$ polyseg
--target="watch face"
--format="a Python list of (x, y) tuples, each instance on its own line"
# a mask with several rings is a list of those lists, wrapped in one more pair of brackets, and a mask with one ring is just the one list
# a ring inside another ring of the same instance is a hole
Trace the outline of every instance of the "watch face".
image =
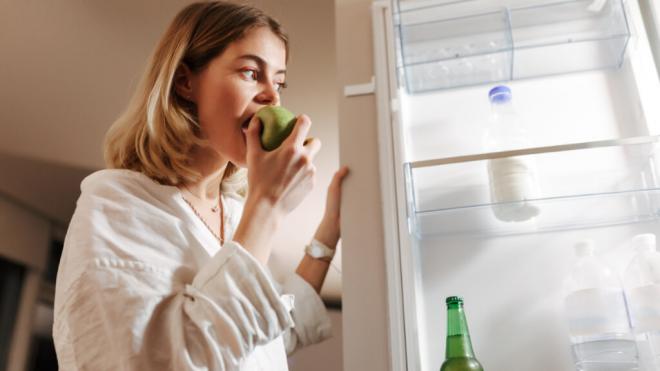
[(315, 245), (314, 244), (311, 248), (310, 252), (313, 257), (318, 258), (326, 256), (324, 254), (324, 253), (323, 249), (319, 246)]

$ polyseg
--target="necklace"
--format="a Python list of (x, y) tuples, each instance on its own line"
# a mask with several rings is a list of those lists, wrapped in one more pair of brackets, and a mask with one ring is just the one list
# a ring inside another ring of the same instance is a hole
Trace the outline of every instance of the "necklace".
[(220, 197), (219, 207), (221, 212), (220, 217), (220, 236), (217, 235), (202, 216), (193, 205), (193, 204), (182, 195), (183, 200), (188, 204), (195, 214), (202, 222), (211, 233), (218, 241), (220, 245), (224, 245), (224, 207)]
[[(221, 203), (221, 198), (219, 195), (218, 200), (218, 204), (212, 207), (211, 206), (211, 211), (214, 213), (218, 212), (220, 203)], [(202, 199), (197, 196), (192, 192), (191, 192), (189, 188), (184, 184), (183, 186), (188, 193), (201, 201), (203, 201)]]

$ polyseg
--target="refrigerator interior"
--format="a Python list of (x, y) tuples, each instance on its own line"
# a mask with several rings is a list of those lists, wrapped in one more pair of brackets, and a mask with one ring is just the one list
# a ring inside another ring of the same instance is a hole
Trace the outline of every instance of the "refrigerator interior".
[(637, 233), (660, 233), (658, 223), (647, 223), (595, 229), (587, 229), (485, 239), (473, 238), (444, 238), (430, 239), (419, 244), (420, 278), (424, 297), (419, 320), (422, 370), (439, 370), (444, 359), (446, 322), (445, 297), (460, 294), (465, 300), (465, 309), (475, 354), (486, 370), (500, 371), (509, 370), (513, 371), (532, 370), (544, 371), (573, 370), (568, 333), (563, 316), (563, 297), (562, 284), (574, 261), (573, 244), (587, 237), (595, 241), (597, 254), (619, 272), (631, 258), (628, 239)]
[[(409, 369), (438, 370), (444, 358), (446, 329), (446, 296), (463, 296), (474, 349), (485, 369), (493, 371), (551, 371), (572, 369), (569, 338), (564, 320), (562, 285), (575, 259), (573, 245), (584, 238), (596, 241), (596, 253), (617, 272), (622, 272), (632, 255), (628, 239), (639, 233), (660, 233), (660, 161), (656, 160), (660, 130), (660, 85), (637, 1), (631, 0), (518, 1), (514, 0), (415, 1), (401, 0), (393, 4), (399, 90), (396, 99), (400, 137), (393, 145), (400, 146), (401, 170), (405, 172), (406, 211), (401, 214), (409, 228), (402, 266), (406, 318), (415, 320), (406, 324)], [(499, 155), (485, 151), (482, 141), (490, 112), (488, 91), (497, 84), (506, 84), (512, 91), (515, 108), (528, 127), (529, 148), (504, 148), (534, 161), (540, 193), (534, 201), (542, 213), (529, 222), (503, 222), (493, 216), (486, 163)]]

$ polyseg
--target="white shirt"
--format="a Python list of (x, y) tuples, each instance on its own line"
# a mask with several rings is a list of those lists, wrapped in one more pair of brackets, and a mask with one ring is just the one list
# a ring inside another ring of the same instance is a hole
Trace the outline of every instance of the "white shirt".
[(60, 370), (159, 370), (288, 370), (286, 355), (298, 347), (318, 342), (330, 336), (331, 325), (322, 301), (312, 287), (296, 274), (291, 274), (280, 287), (265, 268), (237, 243), (230, 240), (242, 213), (242, 198), (224, 195), (228, 241), (220, 248), (217, 240), (185, 202), (176, 187), (160, 185), (141, 173), (127, 170), (102, 170), (87, 177), (81, 184), (81, 194), (66, 236), (56, 284), (53, 334)]

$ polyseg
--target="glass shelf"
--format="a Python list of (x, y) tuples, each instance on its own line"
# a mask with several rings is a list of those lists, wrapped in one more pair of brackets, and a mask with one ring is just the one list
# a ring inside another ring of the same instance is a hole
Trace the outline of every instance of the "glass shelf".
[(425, 11), (429, 9), (436, 9), (441, 7), (445, 13), (449, 11), (454, 14), (461, 12), (468, 14), (475, 14), (488, 8), (505, 7), (515, 7), (556, 3), (563, 0), (397, 0), (394, 2), (396, 14), (401, 13), (418, 17), (417, 11)]
[(399, 11), (395, 16), (399, 46), (398, 64), (408, 92), (413, 94), (444, 89), (588, 70), (619, 67), (622, 63), (630, 34), (626, 18), (623, 0), (578, 0), (549, 3), (536, 1), (534, 6), (524, 5), (517, 1), (499, 2), (502, 6), (494, 7), (491, 2), (489, 8), (483, 0), (442, 3)]
[[(411, 233), (422, 239), (450, 235), (490, 236), (533, 233), (586, 228), (648, 221), (660, 218), (660, 179), (657, 175), (660, 168), (656, 153), (660, 145), (660, 136), (630, 138), (525, 149), (406, 163), (405, 167), (409, 225)], [(492, 203), (487, 166), (489, 160), (518, 158), (533, 162), (536, 182), (539, 189), (536, 197), (523, 201)], [(539, 215), (527, 221), (508, 222), (497, 219), (493, 210), (521, 204), (526, 202), (540, 209)]]

